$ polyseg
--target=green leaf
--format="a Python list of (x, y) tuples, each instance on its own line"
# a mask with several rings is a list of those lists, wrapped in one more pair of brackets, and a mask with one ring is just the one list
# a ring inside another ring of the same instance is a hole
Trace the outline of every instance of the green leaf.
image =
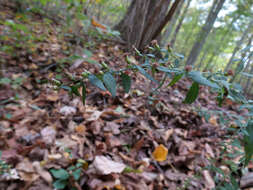
[(180, 69), (174, 68), (171, 69), (163, 66), (159, 66), (158, 65), (157, 70), (164, 72), (170, 73), (174, 73), (181, 74), (182, 72)]
[(68, 182), (67, 180), (57, 179), (59, 180), (56, 180), (53, 184), (54, 188), (57, 189), (64, 189), (66, 186)]
[(103, 77), (103, 81), (106, 87), (113, 97), (117, 96), (116, 95), (116, 82), (113, 76), (110, 72), (106, 72)]
[(131, 87), (131, 76), (130, 78), (127, 74), (123, 73), (120, 75), (120, 76), (122, 80), (122, 85), (125, 92), (126, 93), (128, 93)]
[(51, 169), (50, 171), (55, 178), (58, 179), (65, 180), (69, 178), (69, 175), (67, 171), (63, 169)]
[(81, 175), (82, 170), (79, 168), (80, 169), (76, 169), (72, 174), (75, 180), (79, 180), (79, 179)]
[(246, 131), (248, 134), (247, 136), (245, 133), (244, 138), (244, 142), (245, 158), (245, 166), (247, 166), (249, 162), (250, 161), (253, 154), (253, 120), (250, 120), (247, 125), (246, 130)]
[(182, 78), (184, 74), (178, 74), (180, 75), (175, 75), (171, 82), (170, 82), (168, 86), (172, 86)]
[(81, 96), (78, 90), (79, 86), (79, 84), (75, 85), (74, 85), (69, 88), (71, 88), (71, 92), (75, 94), (77, 96)]
[(86, 93), (86, 87), (83, 81), (82, 83), (82, 99), (83, 105), (85, 105)]
[(63, 85), (60, 87), (65, 90), (70, 91), (72, 90), (71, 87)]
[(0, 84), (10, 84), (11, 83), (11, 79), (7, 78), (1, 78), (0, 80)]
[(99, 78), (92, 74), (91, 73), (88, 77), (88, 78), (92, 85), (93, 85), (101, 89), (102, 90), (106, 91), (106, 89), (103, 83)]
[(160, 84), (150, 75), (141, 67), (137, 65), (135, 65), (137, 69), (138, 69), (140, 73), (150, 80), (158, 84)]
[(183, 103), (191, 104), (192, 103), (195, 101), (198, 95), (199, 89), (199, 84), (196, 82), (194, 82), (190, 88)]
[(250, 74), (245, 72), (241, 72), (242, 75), (249, 77), (253, 77), (253, 74)]
[(86, 49), (85, 48), (83, 52), (88, 58), (92, 57), (93, 53), (90, 51)]
[(217, 84), (210, 81), (203, 76), (202, 76), (201, 72), (197, 71), (193, 71), (189, 72), (188, 76), (195, 82), (199, 83), (200, 84), (214, 88), (218, 88), (218, 89), (220, 88)]

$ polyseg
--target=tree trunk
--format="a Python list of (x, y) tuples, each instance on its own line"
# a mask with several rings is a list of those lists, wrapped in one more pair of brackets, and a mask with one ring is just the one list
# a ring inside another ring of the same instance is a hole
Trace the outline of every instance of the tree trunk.
[[(248, 51), (244, 51), (241, 55), (241, 59), (239, 63), (237, 64), (237, 68), (234, 70), (237, 70), (238, 66), (239, 68), (241, 64), (244, 63), (244, 67), (245, 65), (245, 61), (247, 60), (248, 63), (246, 64), (250, 64), (250, 62), (248, 62), (251, 58), (253, 54), (252, 52), (251, 54), (250, 48)], [(250, 47), (251, 46), (252, 38), (253, 40), (253, 36), (252, 34), (248, 40), (248, 42), (246, 46), (246, 47)], [(230, 82), (233, 82), (237, 76), (235, 76), (237, 75), (233, 76), (233, 78), (231, 78)], [(244, 58), (248, 56), (245, 54), (249, 53), (248, 58)]]
[(194, 65), (195, 62), (203, 46), (208, 35), (211, 30), (219, 12), (221, 9), (225, 1), (226, 0), (214, 0), (213, 4), (209, 12), (208, 16), (204, 25), (198, 35), (198, 38), (193, 47), (190, 53), (186, 62), (186, 65)]
[[(219, 42), (224, 43), (225, 40), (226, 42), (226, 38), (232, 29), (233, 27), (234, 22), (241, 16), (239, 15), (235, 16), (237, 17), (233, 17), (233, 18), (229, 25), (228, 24), (228, 28), (219, 41)], [(212, 56), (218, 57), (221, 52), (221, 49), (224, 48), (224, 44), (220, 44), (218, 47), (214, 47), (214, 51), (212, 52)], [(210, 62), (209, 60), (208, 63)]]
[(253, 19), (252, 19), (248, 26), (248, 27), (244, 32), (241, 37), (239, 41), (237, 41), (236, 45), (233, 51), (232, 55), (229, 60), (229, 61), (226, 66), (225, 71), (227, 71), (231, 66), (233, 62), (235, 56), (237, 52), (240, 48), (244, 40), (251, 29), (253, 25)]
[(198, 64), (197, 69), (199, 70), (202, 65), (202, 64), (206, 57), (209, 51), (209, 50), (208, 46), (207, 48), (205, 48), (204, 52)]
[(180, 12), (184, 3), (184, 0), (182, 0), (180, 4), (177, 8), (175, 14), (172, 18), (170, 22), (169, 22), (167, 27), (163, 34), (161, 35), (163, 35), (162, 37), (163, 43), (162, 41), (162, 46), (166, 46), (169, 38), (174, 27), (177, 21), (180, 14)]
[(188, 1), (185, 8), (184, 8), (183, 12), (181, 16), (174, 32), (172, 36), (172, 38), (170, 42), (170, 46), (173, 47), (175, 42), (176, 42), (177, 34), (178, 34), (181, 27), (183, 23), (183, 21), (185, 17), (188, 10), (190, 4), (192, 0), (188, 0)]
[[(210, 41), (208, 40), (207, 39), (207, 43), (206, 41), (204, 52), (201, 54), (204, 54), (206, 57), (207, 53), (210, 53), (210, 49), (211, 51), (213, 47), (212, 43), (212, 41), (210, 45)], [(217, 30), (214, 28), (211, 32), (208, 37), (208, 39), (210, 39), (214, 38), (216, 35)], [(201, 57), (201, 58), (200, 62), (199, 62), (197, 67), (195, 67), (199, 69), (202, 65), (203, 57)], [(208, 63), (209, 63), (211, 58), (213, 59), (212, 56), (213, 58), (213, 53), (208, 60), (207, 63), (207, 65), (204, 67), (207, 68)]]
[(176, 0), (173, 4), (169, 12), (167, 14), (168, 6), (171, 0), (133, 0), (126, 13), (124, 17), (120, 22), (120, 23), (115, 26), (115, 29), (121, 32), (121, 37), (127, 42), (128, 46), (134, 45), (136, 48), (141, 49), (145, 47), (145, 45), (149, 44), (153, 39), (157, 38), (165, 24), (170, 20), (175, 11), (175, 9), (180, 1), (181, 0)]
[[(252, 89), (252, 85), (250, 85), (250, 84), (252, 80), (251, 76), (250, 78), (249, 76), (244, 89), (245, 93), (250, 94)], [(248, 63), (249, 65), (252, 60), (253, 55), (251, 53), (251, 55), (248, 60)], [(252, 74), (253, 74), (253, 65), (251, 64), (250, 66), (251, 68), (249, 73)]]

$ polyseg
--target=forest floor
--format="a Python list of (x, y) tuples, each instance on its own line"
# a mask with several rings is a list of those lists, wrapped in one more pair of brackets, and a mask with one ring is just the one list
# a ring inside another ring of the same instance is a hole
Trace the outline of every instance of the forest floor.
[[(85, 189), (99, 190), (106, 189), (127, 190), (170, 189), (174, 190), (193, 189), (210, 189), (215, 187), (214, 173), (206, 169), (214, 160), (213, 164), (227, 172), (229, 168), (222, 160), (231, 160), (222, 156), (223, 149), (220, 143), (226, 141), (227, 130), (220, 123), (217, 115), (211, 114), (209, 118), (205, 119), (196, 108), (208, 110), (221, 110), (236, 114), (236, 105), (228, 100), (222, 108), (217, 106), (214, 95), (206, 88), (202, 87), (199, 97), (195, 103), (191, 105), (182, 103), (186, 93), (190, 85), (190, 81), (184, 80), (171, 87), (162, 88), (157, 96), (159, 100), (150, 105), (146, 97), (148, 91), (151, 87), (148, 81), (140, 73), (132, 73), (133, 83), (130, 93), (124, 94), (122, 89), (118, 88), (117, 95), (114, 99), (110, 94), (87, 84), (87, 97), (85, 106), (79, 97), (72, 97), (65, 89), (54, 90), (52, 83), (48, 82), (54, 78), (64, 81), (69, 82), (65, 75), (71, 75), (80, 76), (85, 69), (93, 73), (99, 72), (99, 68), (94, 63), (104, 61), (112, 68), (122, 68), (126, 66), (125, 55), (130, 53), (125, 51), (125, 47), (112, 41), (92, 39), (93, 46), (83, 51), (84, 48), (75, 44), (72, 39), (63, 37), (58, 34), (60, 27), (56, 24), (47, 24), (38, 14), (25, 18), (14, 13), (13, 9), (5, 7), (0, 12), (1, 21), (13, 20), (18, 23), (32, 26), (32, 35), (44, 35), (44, 40), (34, 40), (32, 46), (26, 46), (16, 47), (17, 39), (11, 36), (6, 39), (1, 39), (0, 43), (14, 47), (15, 56), (1, 52), (1, 77), (6, 79), (0, 85), (0, 141), (1, 159), (11, 165), (10, 174), (2, 174), (0, 180), (0, 189), (13, 190), (48, 190), (53, 189), (53, 183), (57, 182), (59, 187), (67, 184), (66, 189), (74, 188), (78, 190)], [(85, 59), (69, 61), (69, 52), (76, 52)], [(0, 24), (0, 36), (4, 33), (6, 25)], [(163, 161), (159, 161), (164, 154), (168, 157)]]

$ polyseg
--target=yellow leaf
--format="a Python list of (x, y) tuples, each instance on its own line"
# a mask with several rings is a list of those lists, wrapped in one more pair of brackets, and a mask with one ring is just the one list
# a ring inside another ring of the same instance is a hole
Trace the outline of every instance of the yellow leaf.
[(153, 158), (157, 161), (165, 161), (167, 158), (168, 150), (164, 145), (160, 144), (159, 146), (155, 148), (154, 152), (152, 154)]
[(121, 186), (123, 185), (117, 184), (119, 185), (115, 185), (114, 188), (116, 190), (125, 190), (125, 187)]
[(83, 135), (85, 133), (86, 129), (84, 125), (78, 125), (77, 127), (76, 125), (75, 131), (79, 134)]
[(96, 19), (92, 18), (91, 23), (94, 27), (96, 27), (100, 28), (104, 30), (106, 30), (106, 27), (94, 20)]

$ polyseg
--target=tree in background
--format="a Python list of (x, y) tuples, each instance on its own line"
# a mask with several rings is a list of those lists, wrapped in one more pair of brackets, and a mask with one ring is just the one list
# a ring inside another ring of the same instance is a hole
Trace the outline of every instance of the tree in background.
[(221, 9), (225, 1), (226, 0), (214, 0), (213, 3), (213, 4), (210, 10), (207, 18), (204, 25), (199, 33), (196, 41), (192, 48), (192, 49), (187, 59), (186, 64), (189, 65), (194, 65), (194, 64), (198, 57), (207, 37), (210, 32), (217, 17), (219, 12)]
[(226, 66), (225, 70), (227, 71), (231, 66), (233, 62), (234, 58), (236, 54), (240, 48), (245, 39), (250, 31), (251, 29), (252, 31), (253, 23), (253, 18), (250, 23), (249, 23), (247, 28), (243, 33), (241, 37), (237, 42), (232, 54), (229, 60), (229, 61)]
[(175, 30), (173, 33), (170, 43), (170, 46), (173, 47), (177, 37), (177, 33), (178, 34), (181, 27), (183, 23), (183, 21), (186, 15), (188, 9), (192, 0), (188, 0), (186, 5), (183, 11), (182, 15), (181, 15)]
[(145, 47), (145, 45), (149, 44), (152, 40), (157, 38), (165, 26), (172, 17), (174, 15), (175, 11), (181, 0), (175, 0), (168, 12), (169, 3), (170, 5), (170, 0), (155, 0), (157, 1), (149, 0), (134, 0), (130, 5), (124, 17), (115, 27), (115, 29), (121, 32), (121, 38), (127, 42), (128, 46), (134, 45), (136, 48), (141, 49)]
[(182, 0), (178, 6), (176, 10), (174, 15), (173, 16), (171, 20), (168, 24), (168, 25), (165, 30), (162, 34), (162, 38), (163, 40), (161, 42), (162, 46), (166, 46), (168, 42), (169, 37), (170, 37), (174, 27), (175, 27), (176, 24), (181, 12), (182, 8), (184, 4), (185, 0)]

